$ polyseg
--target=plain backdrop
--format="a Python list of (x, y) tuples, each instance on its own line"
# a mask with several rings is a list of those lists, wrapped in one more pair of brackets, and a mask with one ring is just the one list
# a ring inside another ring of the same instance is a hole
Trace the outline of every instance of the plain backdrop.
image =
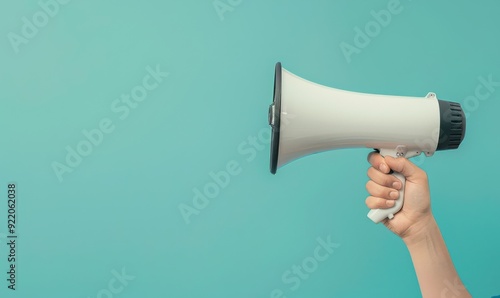
[[(308, 1), (191, 0), (187, 1), (68, 1), (1, 1), (0, 7), (0, 190), (0, 289), (1, 297), (273, 297), (366, 297), (421, 297), (409, 254), (401, 240), (366, 218), (365, 191), (368, 149), (336, 150), (303, 158), (280, 169), (275, 177), (269, 173), (268, 107), (271, 102), (275, 63), (281, 61), (286, 69), (309, 80), (332, 87), (360, 92), (423, 97), (432, 90), (441, 99), (460, 102), (467, 113), (467, 134), (460, 148), (415, 160), (428, 173), (431, 185), (432, 207), (461, 278), (474, 297), (500, 296), (500, 257), (498, 171), (500, 88), (500, 44), (498, 37), (500, 2), (494, 1)], [(6, 187), (8, 182), (17, 182), (17, 291), (7, 290), (8, 248), (4, 245), (7, 225)], [(168, 74), (145, 95), (140, 92), (149, 68)], [(326, 260), (313, 262), (319, 237), (337, 244)], [(114, 128), (100, 137), (95, 131), (103, 120)], [(215, 181), (229, 166), (233, 170), (228, 181)], [(292, 269), (305, 263), (311, 272), (298, 275)], [(87, 155), (66, 160), (78, 148)], [(132, 91), (141, 101), (125, 102)], [(372, 113), (391, 118), (382, 107)], [(180, 209), (193, 208), (187, 221)], [(93, 145), (83, 131), (95, 132)], [(198, 191), (206, 197), (193, 203)], [(484, 87), (484, 80), (495, 82)]]

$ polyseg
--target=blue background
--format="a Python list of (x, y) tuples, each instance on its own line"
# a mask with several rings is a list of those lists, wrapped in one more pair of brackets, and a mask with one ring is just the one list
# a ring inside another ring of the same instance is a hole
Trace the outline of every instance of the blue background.
[[(42, 10), (37, 1), (2, 1), (0, 5), (0, 118), (1, 136), (0, 180), (6, 201), (6, 184), (14, 180), (18, 186), (18, 271), (16, 292), (7, 289), (6, 274), (1, 273), (0, 295), (4, 297), (110, 297), (108, 284), (123, 267), (134, 279), (111, 297), (271, 297), (272, 290), (280, 288), (287, 297), (420, 297), (420, 292), (409, 255), (402, 241), (383, 227), (368, 221), (364, 204), (368, 148), (334, 151), (303, 158), (279, 170), (275, 177), (269, 173), (269, 142), (262, 137), (267, 127), (267, 110), (272, 98), (274, 65), (278, 60), (291, 72), (320, 84), (360, 92), (424, 97), (431, 90), (440, 98), (460, 102), (468, 114), (467, 136), (459, 150), (437, 153), (431, 158), (414, 160), (429, 173), (434, 212), (460, 276), (474, 297), (489, 297), (500, 294), (500, 233), (498, 183), (498, 117), (500, 90), (497, 86), (484, 101), (473, 97), (481, 77), (500, 82), (499, 1), (400, 1), (400, 10), (366, 45), (347, 59), (340, 47), (342, 42), (354, 45), (356, 26), (362, 29), (375, 20), (370, 11), (386, 10), (390, 1), (277, 1), (220, 0), (228, 7), (219, 13), (213, 1), (72, 1), (60, 8), (34, 36), (16, 48), (9, 39), (10, 31), (21, 36), (24, 16), (29, 20)], [(60, 182), (51, 166), (55, 162), (64, 163), (67, 145), (74, 148), (85, 138), (81, 131), (95, 129), (103, 118), (110, 118), (115, 128)], [(141, 83), (148, 66), (170, 73), (123, 121), (111, 108), (112, 103)], [(180, 204), (193, 205), (194, 189), (201, 190), (214, 181), (210, 173), (223, 171), (231, 161), (237, 162), (239, 171), (198, 214), (190, 216), (188, 225), (179, 210)], [(341, 245), (294, 289), (282, 280), (282, 274), (313, 254), (318, 236)], [(7, 271), (6, 202), (0, 205), (0, 272)], [(257, 137), (257, 145), (251, 145), (248, 138)], [(380, 117), (390, 117), (381, 106)]]

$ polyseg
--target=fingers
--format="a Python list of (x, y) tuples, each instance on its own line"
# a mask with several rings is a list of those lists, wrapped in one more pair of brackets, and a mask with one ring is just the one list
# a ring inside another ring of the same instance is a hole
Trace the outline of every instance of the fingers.
[(392, 171), (401, 173), (409, 180), (415, 181), (416, 180), (427, 180), (427, 176), (425, 172), (410, 161), (405, 158), (394, 158), (390, 156), (386, 156), (385, 158), (377, 152), (371, 152), (368, 156), (368, 160), (371, 165), (382, 173), (388, 174)]
[(386, 209), (394, 206), (395, 204), (395, 200), (388, 200), (381, 198), (372, 196), (368, 196), (365, 202), (368, 208), (373, 209)]
[(385, 161), (384, 157), (377, 152), (371, 152), (368, 156), (368, 161), (373, 167), (377, 169), (383, 173), (387, 173), (386, 174), (390, 172), (390, 168)]
[(413, 181), (420, 180), (427, 180), (427, 176), (425, 172), (410, 161), (405, 158), (394, 158), (389, 156), (385, 156), (385, 161), (390, 168), (396, 172), (400, 172), (405, 176), (407, 180)]
[(373, 152), (368, 155), (368, 160), (372, 166), (368, 170), (367, 174), (370, 179), (366, 184), (366, 188), (370, 196), (368, 196), (365, 202), (368, 208), (373, 209), (386, 209), (395, 206), (395, 200), (399, 198), (399, 189), (401, 189), (402, 185), (401, 181), (393, 175), (390, 175), (391, 169), (383, 157), (377, 152)]
[(370, 167), (367, 172), (368, 177), (376, 183), (383, 186), (392, 188), (397, 190), (401, 189), (402, 185), (401, 181), (399, 179), (392, 175), (382, 173), (381, 171), (376, 169), (372, 167)]
[(386, 187), (378, 184), (371, 180), (366, 183), (366, 188), (370, 195), (376, 197), (388, 200), (394, 200), (399, 198), (399, 191), (393, 188)]

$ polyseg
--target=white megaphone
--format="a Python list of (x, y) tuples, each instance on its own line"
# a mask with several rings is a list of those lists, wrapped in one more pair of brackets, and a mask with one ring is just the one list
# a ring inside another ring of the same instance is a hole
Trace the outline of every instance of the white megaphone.
[[(457, 149), (465, 136), (466, 119), (459, 103), (438, 100), (434, 93), (429, 93), (424, 98), (369, 94), (346, 91), (328, 87), (305, 80), (282, 68), (281, 63), (277, 63), (275, 68), (274, 99), (269, 109), (269, 123), (272, 127), (270, 171), (274, 174), (278, 168), (294, 160), (307, 155), (333, 149), (362, 147), (379, 149), (381, 155), (410, 158), (423, 153), (427, 156), (432, 156), (436, 150)], [(386, 209), (372, 209), (367, 216), (376, 223), (387, 218), (391, 219), (403, 207), (405, 179), (400, 173), (393, 173), (402, 183), (400, 195), (393, 207)], [(390, 116), (380, 117), (382, 113)]]

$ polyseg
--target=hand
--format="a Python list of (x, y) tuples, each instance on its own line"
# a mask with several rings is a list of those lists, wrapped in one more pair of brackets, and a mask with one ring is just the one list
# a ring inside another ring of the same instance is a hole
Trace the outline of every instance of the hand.
[(401, 182), (394, 176), (389, 174), (391, 169), (396, 172), (400, 172), (406, 179), (403, 208), (390, 220), (386, 218), (383, 222), (386, 227), (399, 236), (405, 241), (418, 236), (420, 232), (425, 230), (427, 225), (433, 222), (433, 218), (430, 205), (430, 194), (427, 176), (424, 171), (405, 158), (395, 158), (388, 156), (384, 158), (378, 152), (373, 152), (368, 155), (368, 160), (372, 166), (368, 170), (367, 174), (370, 179), (366, 184), (366, 188), (370, 195), (366, 200), (366, 205), (371, 209), (385, 209), (394, 206), (394, 202), (399, 196), (399, 191), (402, 186)]
[(367, 183), (366, 187), (370, 195), (366, 200), (366, 204), (370, 209), (381, 208), (388, 208), (395, 205), (387, 202), (394, 202), (400, 195), (390, 196), (391, 192), (401, 190), (401, 183), (397, 178), (390, 174), (390, 170), (401, 173), (406, 179), (404, 194), (404, 203), (402, 208), (391, 220), (385, 219), (384, 224), (392, 231), (403, 239), (410, 253), (423, 297), (448, 297), (451, 290), (445, 282), (452, 282), (455, 287), (453, 291), (453, 297), (459, 297), (470, 298), (471, 296), (460, 279), (451, 259), (445, 243), (438, 226), (431, 212), (429, 186), (426, 173), (411, 162), (404, 158), (382, 157), (379, 153), (373, 152), (369, 154), (368, 159), (372, 166), (368, 170), (368, 175), (371, 180)]

